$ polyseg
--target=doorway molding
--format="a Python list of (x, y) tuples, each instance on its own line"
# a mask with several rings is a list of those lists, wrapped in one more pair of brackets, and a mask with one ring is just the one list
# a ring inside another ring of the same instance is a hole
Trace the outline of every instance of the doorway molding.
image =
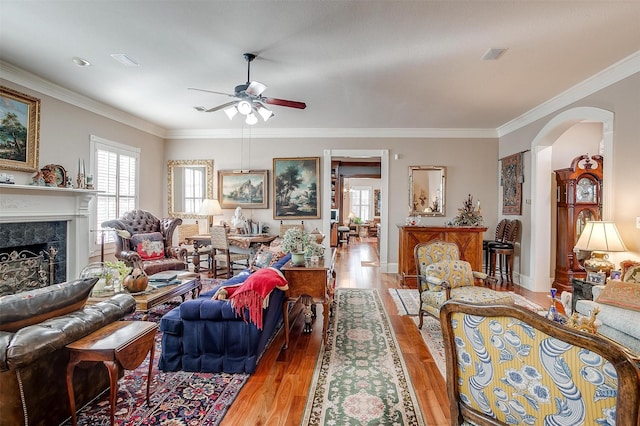
[(551, 259), (551, 211), (553, 191), (551, 187), (552, 181), (552, 155), (553, 145), (560, 136), (571, 127), (580, 122), (601, 122), (603, 126), (603, 155), (605, 160), (603, 166), (603, 204), (602, 208), (603, 220), (611, 219), (614, 182), (613, 169), (613, 135), (614, 113), (610, 111), (594, 107), (577, 107), (559, 113), (546, 124), (531, 142), (532, 162), (532, 198), (534, 202), (531, 212), (530, 275), (528, 281), (523, 283), (525, 287), (533, 291), (540, 292), (548, 291), (553, 283)]
[(323, 179), (323, 200), (322, 206), (324, 220), (323, 221), (323, 231), (325, 235), (330, 235), (330, 219), (331, 199), (330, 195), (331, 185), (331, 162), (333, 157), (350, 158), (379, 158), (381, 163), (380, 173), (381, 199), (380, 231), (379, 244), (380, 272), (384, 273), (388, 272), (388, 244), (389, 240), (388, 233), (388, 221), (389, 169), (389, 150), (385, 149), (380, 150), (336, 149), (334, 150), (324, 150)]

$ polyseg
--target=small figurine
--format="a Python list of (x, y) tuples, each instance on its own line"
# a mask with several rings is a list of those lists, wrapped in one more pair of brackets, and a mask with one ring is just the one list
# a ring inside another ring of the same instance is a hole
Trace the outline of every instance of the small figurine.
[(242, 215), (242, 209), (239, 205), (235, 210), (234, 216), (231, 220), (232, 227), (237, 229), (238, 228), (244, 228), (245, 224), (245, 220), (243, 216)]

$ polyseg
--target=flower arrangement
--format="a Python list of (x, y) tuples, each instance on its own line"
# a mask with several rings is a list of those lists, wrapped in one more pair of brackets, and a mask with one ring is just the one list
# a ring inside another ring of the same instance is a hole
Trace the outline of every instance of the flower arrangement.
[(465, 200), (463, 204), (463, 208), (458, 209), (458, 215), (449, 222), (448, 221), (447, 225), (452, 226), (483, 226), (483, 218), (481, 214), (480, 205), (479, 200), (477, 204), (477, 209), (474, 205), (473, 201), (473, 197), (469, 193), (467, 200)]
[(313, 237), (308, 233), (302, 229), (298, 228), (291, 228), (284, 234), (282, 245), (281, 245), (283, 252), (287, 252), (296, 253), (305, 252), (308, 245), (315, 243), (315, 237)]

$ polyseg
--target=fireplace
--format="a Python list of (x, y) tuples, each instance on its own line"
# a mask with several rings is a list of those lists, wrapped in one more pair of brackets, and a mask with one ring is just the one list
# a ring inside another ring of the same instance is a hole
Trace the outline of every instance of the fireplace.
[(16, 250), (25, 249), (33, 253), (47, 252), (53, 246), (57, 251), (54, 261), (54, 282), (61, 282), (79, 277), (80, 272), (88, 263), (91, 245), (90, 220), (91, 222), (90, 206), (96, 192), (87, 190), (23, 185), (0, 185), (0, 253)]

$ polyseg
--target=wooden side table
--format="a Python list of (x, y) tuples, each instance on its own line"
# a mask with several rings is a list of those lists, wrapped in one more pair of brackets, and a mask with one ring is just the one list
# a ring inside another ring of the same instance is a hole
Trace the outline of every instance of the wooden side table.
[(110, 380), (110, 417), (111, 425), (114, 425), (114, 415), (118, 385), (117, 382), (119, 374), (122, 369), (132, 370), (139, 366), (150, 351), (149, 369), (147, 381), (147, 404), (149, 404), (151, 381), (155, 348), (154, 339), (158, 326), (155, 322), (135, 321), (116, 321), (75, 342), (69, 344), (65, 347), (70, 351), (70, 358), (67, 368), (66, 379), (73, 425), (77, 424), (75, 401), (73, 385), (73, 374), (75, 366), (82, 361), (102, 362), (108, 369)]
[(576, 278), (572, 278), (572, 293), (573, 291), (572, 300), (572, 312), (575, 312), (577, 300), (593, 300), (593, 294), (592, 289), (595, 284), (582, 279)]
[(328, 284), (333, 277), (334, 279), (333, 270), (336, 250), (332, 249), (331, 256), (325, 256), (324, 264), (316, 266), (293, 266), (290, 261), (281, 269), (289, 285), (283, 305), (283, 313), (285, 333), (285, 342), (284, 349), (288, 349), (290, 331), (289, 326), (289, 319), (288, 302), (293, 301), (297, 301), (300, 297), (305, 296), (309, 297), (314, 305), (317, 303), (323, 303), (323, 341), (326, 346), (329, 312), (329, 307), (332, 295), (329, 294)]

